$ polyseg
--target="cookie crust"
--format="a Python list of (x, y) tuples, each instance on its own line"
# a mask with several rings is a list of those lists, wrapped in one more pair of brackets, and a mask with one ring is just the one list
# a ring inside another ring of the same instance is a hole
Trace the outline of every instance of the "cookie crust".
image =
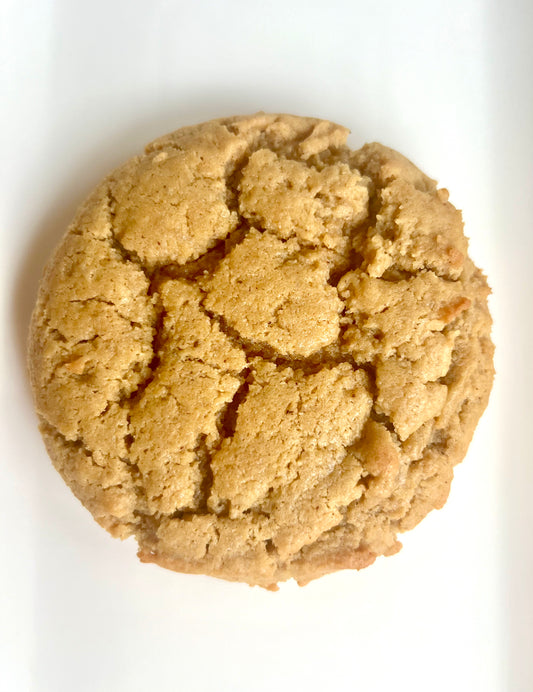
[(478, 420), (487, 404), (493, 376), (487, 282), (468, 256), (460, 212), (448, 202), (448, 194), (400, 154), (374, 142), (354, 152), (346, 146), (347, 129), (324, 120), (260, 113), (250, 116), (221, 119), (178, 130), (149, 144), (144, 152), (110, 174), (84, 202), (44, 272), (29, 334), (29, 371), (44, 441), (56, 469), (98, 522), (116, 537), (136, 536), (140, 559), (182, 572), (201, 573), (270, 588), (293, 576), (301, 585), (333, 570), (368, 567), (379, 555), (391, 555), (401, 548), (396, 535), (415, 526), (430, 510), (444, 506), (456, 464), (463, 459)]

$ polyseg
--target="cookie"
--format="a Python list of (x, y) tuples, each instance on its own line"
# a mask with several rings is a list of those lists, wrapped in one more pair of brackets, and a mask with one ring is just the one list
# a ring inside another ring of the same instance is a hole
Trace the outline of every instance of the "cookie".
[(367, 567), (379, 556), (395, 554), (402, 546), (396, 537), (446, 502), (455, 465), (463, 459), (477, 422), (487, 403), (493, 375), (487, 281), (468, 256), (461, 215), (448, 200), (448, 194), (399, 153), (374, 142), (354, 151), (346, 146), (347, 128), (319, 119), (259, 113), (186, 127), (152, 142), (145, 150), (109, 175), (84, 202), (46, 269), (31, 323), (29, 353), (31, 381), (46, 446), (56, 469), (99, 524), (116, 537), (136, 536), (140, 559), (182, 572), (206, 574), (270, 588), (293, 576), (301, 585), (332, 570)]

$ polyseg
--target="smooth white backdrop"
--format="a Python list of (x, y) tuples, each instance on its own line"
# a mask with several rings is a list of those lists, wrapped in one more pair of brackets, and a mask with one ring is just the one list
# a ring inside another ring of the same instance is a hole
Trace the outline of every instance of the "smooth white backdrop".
[[(274, 0), (269, 1), (71, 0), (4, 1), (1, 8), (2, 106), (0, 117), (1, 152), (2, 410), (0, 497), (0, 690), (41, 692), (206, 691), (362, 689), (366, 690), (531, 692), (533, 639), (532, 456), (530, 437), (533, 382), (531, 360), (533, 171), (532, 6), (527, 0), (468, 0), (387, 2)], [(345, 572), (328, 576), (302, 589), (289, 582), (276, 594), (202, 577), (179, 575), (137, 562), (134, 542), (118, 543), (100, 529), (70, 493), (48, 461), (36, 427), (24, 366), (26, 330), (42, 267), (83, 197), (102, 176), (160, 133), (205, 119), (260, 109), (326, 117), (350, 126), (353, 146), (376, 139), (401, 150), (451, 191), (451, 200), (463, 210), (473, 258), (486, 270), (493, 289), (497, 376), (491, 402), (464, 463), (457, 470), (449, 503), (405, 537), (402, 553), (360, 573)]]

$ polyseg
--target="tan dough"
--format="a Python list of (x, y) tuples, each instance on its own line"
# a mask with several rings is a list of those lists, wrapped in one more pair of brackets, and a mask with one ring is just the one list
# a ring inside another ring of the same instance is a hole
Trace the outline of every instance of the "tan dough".
[(46, 269), (32, 321), (29, 348), (30, 374), (43, 436), (56, 469), (98, 522), (116, 537), (136, 536), (141, 560), (184, 572), (206, 574), (270, 588), (292, 576), (302, 584), (333, 570), (364, 567), (402, 547), (396, 537), (446, 501), (454, 467), (463, 458), (490, 391), (493, 375), (486, 279), (469, 259), (460, 213), (448, 201), (448, 195), (404, 157), (377, 143), (352, 152), (346, 145), (347, 129), (312, 118), (261, 114), (223, 119), (179, 130), (149, 144), (146, 151), (109, 175), (83, 204)]

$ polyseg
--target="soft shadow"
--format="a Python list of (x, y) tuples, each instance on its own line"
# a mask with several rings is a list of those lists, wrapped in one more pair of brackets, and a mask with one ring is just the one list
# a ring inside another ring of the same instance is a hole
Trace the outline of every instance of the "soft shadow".
[(499, 449), (502, 508), (500, 540), (503, 572), (502, 603), (505, 618), (503, 635), (506, 682), (505, 688), (514, 692), (531, 692), (533, 688), (533, 553), (531, 539), (533, 469), (530, 438), (533, 379), (531, 364), (531, 346), (533, 335), (531, 319), (531, 260), (533, 245), (531, 232), (533, 167), (533, 89), (531, 83), (531, 28), (533, 24), (533, 6), (529, 0), (516, 0), (510, 3), (493, 0), (490, 6), (490, 67), (492, 78), (491, 108), (493, 135), (492, 201), (496, 246), (499, 252), (493, 275), (499, 281), (494, 287), (496, 362), (497, 379), (494, 390), (498, 395), (501, 445)]

